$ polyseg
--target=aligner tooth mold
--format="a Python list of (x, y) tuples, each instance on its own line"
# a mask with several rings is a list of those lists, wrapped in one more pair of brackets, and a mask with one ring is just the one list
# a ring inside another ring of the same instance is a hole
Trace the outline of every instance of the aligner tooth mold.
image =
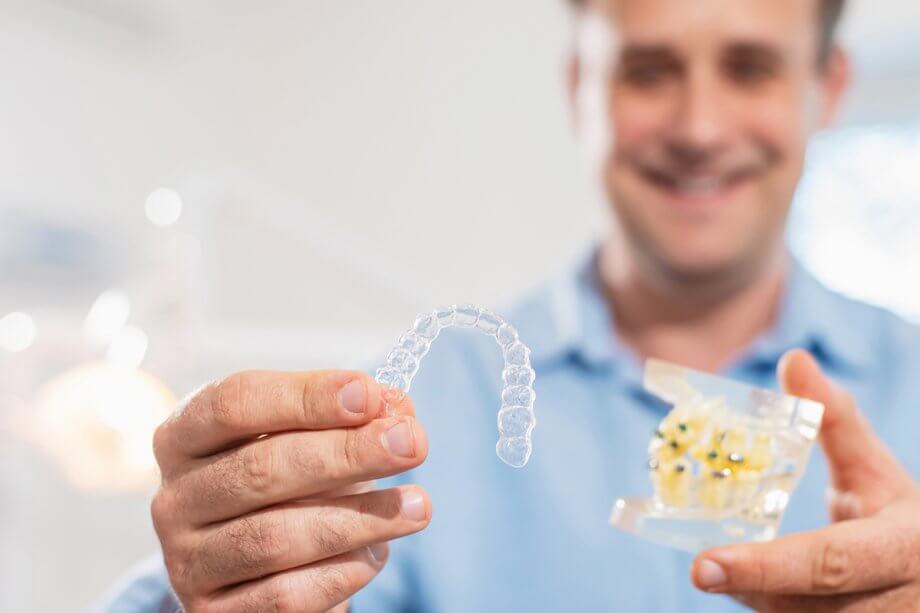
[(651, 435), (648, 450), (648, 466), (653, 494), (651, 498), (622, 498), (616, 501), (610, 520), (611, 524), (653, 541), (692, 552), (727, 543), (767, 540), (775, 537), (789, 499), (803, 472), (823, 416), (823, 406), (815, 402), (764, 390), (657, 360), (646, 362), (644, 388), (673, 406)]
[(532, 450), (531, 436), (536, 423), (533, 407), (536, 396), (534, 389), (535, 373), (530, 363), (530, 350), (518, 337), (516, 330), (496, 314), (473, 305), (454, 305), (418, 315), (411, 330), (400, 336), (394, 349), (387, 355), (386, 365), (376, 371), (376, 380), (388, 388), (384, 397), (390, 405), (399, 403), (407, 392), (423, 358), (442, 329), (451, 327), (474, 328), (492, 337), (501, 349), (505, 364), (502, 374), (504, 386), (501, 393), (501, 406), (497, 417), (499, 436), (496, 451), (499, 458), (511, 467), (520, 468), (528, 463)]

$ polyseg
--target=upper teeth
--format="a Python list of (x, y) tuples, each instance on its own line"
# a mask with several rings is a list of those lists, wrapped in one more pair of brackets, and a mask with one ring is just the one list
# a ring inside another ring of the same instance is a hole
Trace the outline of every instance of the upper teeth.
[(717, 178), (708, 178), (678, 179), (676, 185), (676, 190), (692, 195), (705, 195), (713, 193), (719, 190), (724, 186), (724, 182)]

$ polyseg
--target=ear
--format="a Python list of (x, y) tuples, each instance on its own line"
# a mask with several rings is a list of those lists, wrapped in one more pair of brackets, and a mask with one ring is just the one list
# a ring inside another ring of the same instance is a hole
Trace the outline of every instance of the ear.
[(573, 48), (566, 63), (565, 73), (567, 96), (573, 127), (577, 130), (579, 123), (578, 96), (582, 75), (581, 62), (577, 50)]
[(851, 79), (851, 63), (848, 55), (840, 46), (835, 45), (831, 52), (823, 69), (822, 86), (824, 96), (821, 117), (821, 127), (828, 127), (836, 117)]

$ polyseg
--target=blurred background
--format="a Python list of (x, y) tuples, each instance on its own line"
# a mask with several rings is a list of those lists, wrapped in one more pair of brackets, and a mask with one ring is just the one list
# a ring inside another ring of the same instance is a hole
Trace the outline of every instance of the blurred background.
[[(78, 611), (137, 560), (156, 549), (147, 504), (156, 483), (149, 436), (176, 401), (207, 380), (241, 368), (367, 367), (420, 310), (458, 301), (500, 306), (568, 264), (604, 231), (605, 210), (572, 139), (562, 80), (569, 18), (561, 0), (335, 0), (278, 0), (268, 3), (216, 0), (0, 0), (0, 250), (0, 611)], [(920, 320), (920, 239), (920, 4), (907, 0), (853, 0), (843, 31), (856, 60), (857, 80), (840, 125), (814, 144), (792, 221), (793, 250), (829, 285)]]

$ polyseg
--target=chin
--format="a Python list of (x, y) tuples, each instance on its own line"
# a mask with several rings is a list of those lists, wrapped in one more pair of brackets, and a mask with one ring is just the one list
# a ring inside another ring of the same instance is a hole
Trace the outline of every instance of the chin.
[(670, 246), (657, 250), (657, 267), (663, 276), (681, 284), (695, 283), (716, 284), (740, 282), (754, 275), (759, 266), (765, 262), (768, 256), (767, 250), (758, 248), (754, 245), (748, 245), (752, 249), (744, 249), (743, 246), (715, 245), (710, 244), (696, 249), (691, 245), (681, 250), (677, 250)]
[(736, 266), (732, 259), (720, 257), (688, 257), (685, 253), (679, 256), (662, 258), (662, 264), (666, 274), (672, 278), (688, 280), (705, 280), (721, 276), (733, 270)]

